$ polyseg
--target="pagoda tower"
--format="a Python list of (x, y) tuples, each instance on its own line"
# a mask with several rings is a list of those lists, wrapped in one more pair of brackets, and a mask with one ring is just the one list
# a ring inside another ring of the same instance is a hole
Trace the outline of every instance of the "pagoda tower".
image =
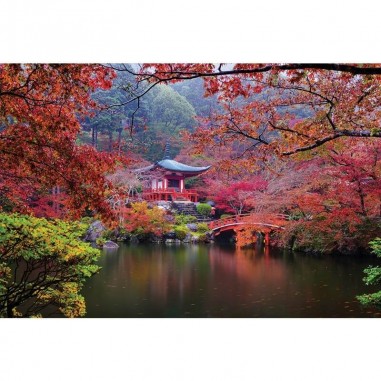
[(150, 187), (143, 190), (143, 197), (150, 201), (158, 201), (162, 200), (169, 201), (186, 201), (197, 202), (198, 198), (197, 191), (185, 189), (184, 180), (187, 178), (195, 177), (207, 171), (211, 166), (200, 167), (190, 166), (173, 160), (170, 155), (169, 144), (167, 143), (166, 145), (163, 159), (149, 166), (140, 169), (135, 172), (144, 173), (149, 179)]

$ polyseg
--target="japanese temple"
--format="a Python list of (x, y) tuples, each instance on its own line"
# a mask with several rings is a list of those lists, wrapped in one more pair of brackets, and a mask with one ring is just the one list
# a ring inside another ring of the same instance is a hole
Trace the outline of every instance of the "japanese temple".
[(143, 190), (143, 198), (149, 201), (158, 201), (162, 200), (169, 201), (185, 201), (198, 202), (198, 197), (196, 190), (185, 189), (184, 181), (186, 178), (195, 177), (203, 173), (208, 170), (211, 166), (199, 167), (190, 166), (171, 159), (169, 152), (169, 147), (167, 143), (163, 160), (157, 162), (149, 166), (139, 169), (138, 172), (146, 174), (149, 179), (150, 186)]

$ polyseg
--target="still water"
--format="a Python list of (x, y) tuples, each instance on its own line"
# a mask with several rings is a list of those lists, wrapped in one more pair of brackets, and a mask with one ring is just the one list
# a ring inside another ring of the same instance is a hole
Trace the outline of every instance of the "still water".
[(368, 256), (318, 256), (303, 254), (298, 254), (260, 247), (254, 249), (237, 251), (232, 247), (212, 245), (154, 245), (123, 245), (117, 250), (104, 251), (99, 261), (102, 271), (87, 282), (83, 291), (87, 306), (87, 317), (262, 317), (381, 317), (381, 312), (377, 309), (361, 307), (355, 298), (356, 295), (377, 290), (363, 284), (363, 269), (369, 265), (381, 264), (379, 259)]

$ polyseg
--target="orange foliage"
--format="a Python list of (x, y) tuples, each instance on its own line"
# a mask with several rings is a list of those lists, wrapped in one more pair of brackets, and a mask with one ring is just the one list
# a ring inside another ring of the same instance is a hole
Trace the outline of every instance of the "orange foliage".
[(156, 206), (150, 208), (146, 202), (135, 202), (137, 203), (132, 203), (130, 208), (125, 208), (123, 212), (123, 217), (124, 222), (123, 227), (129, 232), (136, 235), (143, 234), (153, 234), (159, 236), (165, 233), (169, 230), (170, 226), (168, 221), (166, 220), (164, 211)]
[[(193, 136), (198, 152), (218, 144), (223, 148), (234, 143), (241, 146), (241, 159), (252, 158), (259, 160), (277, 155), (287, 156), (300, 152), (309, 151), (346, 136), (353, 137), (381, 137), (380, 112), (377, 107), (381, 100), (380, 73), (380, 65), (340, 65), (266, 64), (238, 64), (228, 67), (223, 65), (203, 64), (147, 64), (142, 67), (141, 78), (152, 82), (163, 81), (174, 82), (199, 77), (204, 79), (205, 95), (217, 95), (224, 110), (205, 120)], [(368, 69), (376, 69), (377, 75), (373, 75), (374, 71), (368, 70), (372, 75), (366, 75)]]
[(221, 108), (209, 117), (199, 121), (199, 125), (195, 132), (189, 136), (195, 153), (205, 155), (215, 167), (205, 176), (205, 182), (211, 186), (207, 195), (212, 198), (222, 189), (226, 189), (242, 181), (253, 181), (253, 176), (261, 175), (268, 183), (268, 187), (255, 201), (256, 210), (266, 213), (286, 213), (291, 220), (279, 236), (284, 245), (290, 243), (297, 247), (311, 247), (320, 251), (347, 250), (366, 246), (367, 241), (380, 234), (381, 202), (380, 164), (381, 130), (379, 105), (381, 101), (380, 64), (366, 65), (251, 64), (222, 65), (202, 64), (160, 64), (142, 66), (142, 78), (154, 83), (158, 80), (171, 82), (199, 77), (204, 79), (206, 96), (217, 94)]
[(79, 216), (87, 207), (108, 216), (110, 210), (105, 200), (108, 184), (103, 175), (113, 168), (114, 160), (110, 155), (98, 153), (91, 147), (76, 145), (77, 136), (80, 130), (80, 118), (90, 114), (96, 105), (90, 96), (94, 90), (110, 88), (114, 75), (113, 71), (100, 65), (93, 65), (1, 64), (0, 70), (0, 195), (16, 210), (31, 212), (30, 199), (39, 195), (49, 195), (53, 187), (58, 186), (65, 190), (67, 197), (65, 205), (70, 215)]

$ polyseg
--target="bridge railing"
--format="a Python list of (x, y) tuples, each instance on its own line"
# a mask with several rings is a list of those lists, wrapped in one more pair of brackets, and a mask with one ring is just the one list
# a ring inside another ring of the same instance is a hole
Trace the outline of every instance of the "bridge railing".
[(209, 223), (209, 229), (213, 230), (224, 226), (238, 224), (242, 224), (246, 223), (248, 224), (252, 223), (259, 224), (257, 223), (268, 224), (273, 224), (278, 221), (287, 221), (287, 215), (283, 214), (276, 214), (272, 215), (266, 214), (260, 214), (252, 213), (250, 214), (243, 214), (234, 216), (230, 216), (215, 220)]

